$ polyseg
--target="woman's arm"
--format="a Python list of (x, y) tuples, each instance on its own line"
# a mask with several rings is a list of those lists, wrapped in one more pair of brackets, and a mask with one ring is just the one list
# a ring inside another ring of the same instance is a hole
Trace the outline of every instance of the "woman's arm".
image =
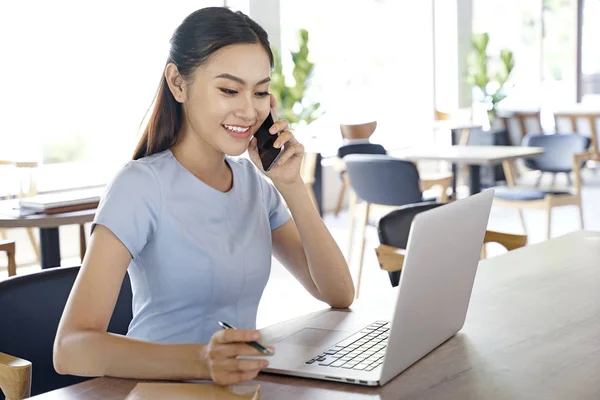
[(341, 251), (317, 212), (301, 179), (297, 182), (289, 184), (274, 184), (284, 198), (294, 218), (272, 232), (274, 254), (314, 297), (327, 303), (332, 307), (339, 308), (345, 308), (350, 306), (354, 298), (354, 287), (347, 263)]
[(210, 375), (200, 356), (205, 346), (201, 344), (178, 345), (150, 343), (106, 332), (131, 257), (127, 249), (109, 229), (102, 225), (97, 225), (91, 237), (89, 247), (60, 321), (54, 347), (54, 366), (58, 373), (87, 376), (108, 376), (143, 379), (195, 379), (208, 378)]

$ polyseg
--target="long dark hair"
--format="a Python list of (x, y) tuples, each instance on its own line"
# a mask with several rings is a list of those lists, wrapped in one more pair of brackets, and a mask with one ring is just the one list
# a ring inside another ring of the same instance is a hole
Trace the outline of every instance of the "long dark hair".
[[(266, 31), (249, 17), (241, 12), (234, 12), (227, 8), (221, 7), (209, 7), (195, 11), (187, 17), (175, 31), (170, 41), (171, 46), (168, 59), (166, 64), (173, 63), (177, 66), (180, 75), (184, 78), (189, 78), (199, 66), (203, 64), (212, 53), (228, 45), (243, 43), (257, 43), (263, 46), (269, 56), (271, 67), (273, 67), (273, 56)], [(183, 114), (182, 105), (176, 101), (168, 86), (166, 78), (163, 73), (154, 102), (153, 110), (133, 155), (134, 160), (163, 151), (176, 143), (178, 133), (182, 124)]]

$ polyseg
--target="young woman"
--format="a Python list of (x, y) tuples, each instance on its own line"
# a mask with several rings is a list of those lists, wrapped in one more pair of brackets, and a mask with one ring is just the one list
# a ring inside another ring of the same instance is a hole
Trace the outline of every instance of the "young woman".
[[(152, 114), (132, 160), (125, 165), (109, 185), (93, 223), (89, 247), (60, 323), (55, 341), (54, 364), (58, 373), (88, 376), (108, 376), (144, 379), (211, 379), (223, 385), (253, 379), (268, 362), (237, 357), (261, 354), (245, 342), (258, 339), (255, 324), (258, 304), (270, 272), (271, 258), (274, 254), (314, 297), (340, 309), (351, 305), (355, 291), (345, 258), (310, 201), (299, 173), (304, 150), (282, 120), (275, 122), (270, 132), (279, 135), (275, 145), (285, 149), (277, 164), (267, 174), (273, 185), (261, 176), (263, 172), (253, 135), (276, 105), (268, 90), (273, 59), (266, 32), (246, 15), (223, 8), (204, 8), (189, 15), (175, 32)], [(106, 332), (124, 276), (128, 270), (133, 290), (133, 317), (126, 337)], [(224, 320), (241, 329), (223, 331), (217, 321)], [(242, 155), (247, 149), (252, 161), (227, 157)], [(293, 219), (281, 200), (283, 195)]]

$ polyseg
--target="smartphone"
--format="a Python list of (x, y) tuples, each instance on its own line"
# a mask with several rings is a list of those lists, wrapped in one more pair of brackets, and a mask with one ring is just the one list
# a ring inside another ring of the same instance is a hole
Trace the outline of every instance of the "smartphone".
[(274, 121), (271, 111), (265, 120), (253, 136), (257, 139), (257, 148), (259, 156), (261, 160), (262, 166), (265, 172), (268, 172), (274, 164), (279, 158), (283, 150), (283, 147), (278, 149), (273, 146), (279, 135), (278, 133), (273, 135), (268, 131), (274, 123)]
[[(273, 353), (267, 348), (259, 343), (255, 341), (250, 341), (252, 342), (245, 342), (249, 345), (260, 351), (262, 353), (266, 355), (273, 355)], [(222, 321), (218, 321), (219, 325), (225, 330), (230, 329), (237, 329), (227, 323)]]

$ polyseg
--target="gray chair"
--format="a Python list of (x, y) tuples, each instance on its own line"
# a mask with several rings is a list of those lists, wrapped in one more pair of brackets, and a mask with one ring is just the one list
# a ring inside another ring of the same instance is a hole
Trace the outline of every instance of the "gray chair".
[(446, 192), (452, 181), (452, 176), (426, 181), (421, 180), (416, 166), (411, 162), (400, 160), (386, 155), (375, 155), (353, 154), (344, 157), (350, 184), (353, 190), (354, 195), (351, 200), (349, 249), (347, 257), (350, 265), (353, 246), (353, 242), (356, 213), (358, 200), (364, 202), (364, 211), (361, 221), (362, 226), (360, 258), (356, 289), (356, 297), (359, 296), (366, 241), (366, 229), (368, 225), (376, 226), (378, 222), (370, 220), (373, 205), (397, 207), (409, 204), (417, 203), (429, 200), (423, 198), (423, 191), (436, 185), (442, 186), (441, 194), (437, 200), (442, 201), (447, 201)]
[(575, 177), (575, 187), (571, 190), (549, 190), (520, 187), (516, 185), (512, 163), (508, 161), (503, 162), (506, 177), (508, 185), (495, 188), (495, 204), (518, 209), (523, 231), (527, 233), (522, 211), (524, 209), (541, 209), (547, 211), (547, 238), (551, 238), (551, 211), (553, 207), (573, 205), (578, 207), (581, 227), (584, 228), (584, 222), (581, 201), (581, 168), (586, 160), (594, 159), (594, 153), (585, 150), (589, 147), (590, 142), (589, 138), (574, 134), (557, 134), (555, 135), (536, 135), (524, 137), (523, 145), (540, 147), (544, 148), (544, 154), (539, 156), (534, 160), (528, 160), (529, 165), (545, 171), (560, 172), (573, 172)]
[(565, 173), (567, 177), (569, 184), (571, 184), (570, 174), (573, 172), (572, 154), (579, 153), (588, 148), (591, 142), (588, 137), (572, 134), (557, 134), (549, 135), (535, 134), (525, 135), (522, 141), (522, 146), (540, 147), (544, 148), (544, 154), (531, 159), (525, 159), (524, 163), (526, 167), (533, 170), (540, 171), (540, 176), (535, 186), (539, 186), (541, 180), (544, 173), (551, 173), (553, 177), (552, 184), (557, 173)]
[[(337, 158), (342, 159), (349, 154), (378, 154), (383, 155), (387, 154), (383, 145), (360, 141), (362, 142), (349, 143), (340, 147), (337, 153)], [(346, 190), (349, 186), (349, 183), (344, 163), (340, 162), (337, 167), (342, 183), (339, 192), (334, 215), (337, 217), (341, 209)]]

